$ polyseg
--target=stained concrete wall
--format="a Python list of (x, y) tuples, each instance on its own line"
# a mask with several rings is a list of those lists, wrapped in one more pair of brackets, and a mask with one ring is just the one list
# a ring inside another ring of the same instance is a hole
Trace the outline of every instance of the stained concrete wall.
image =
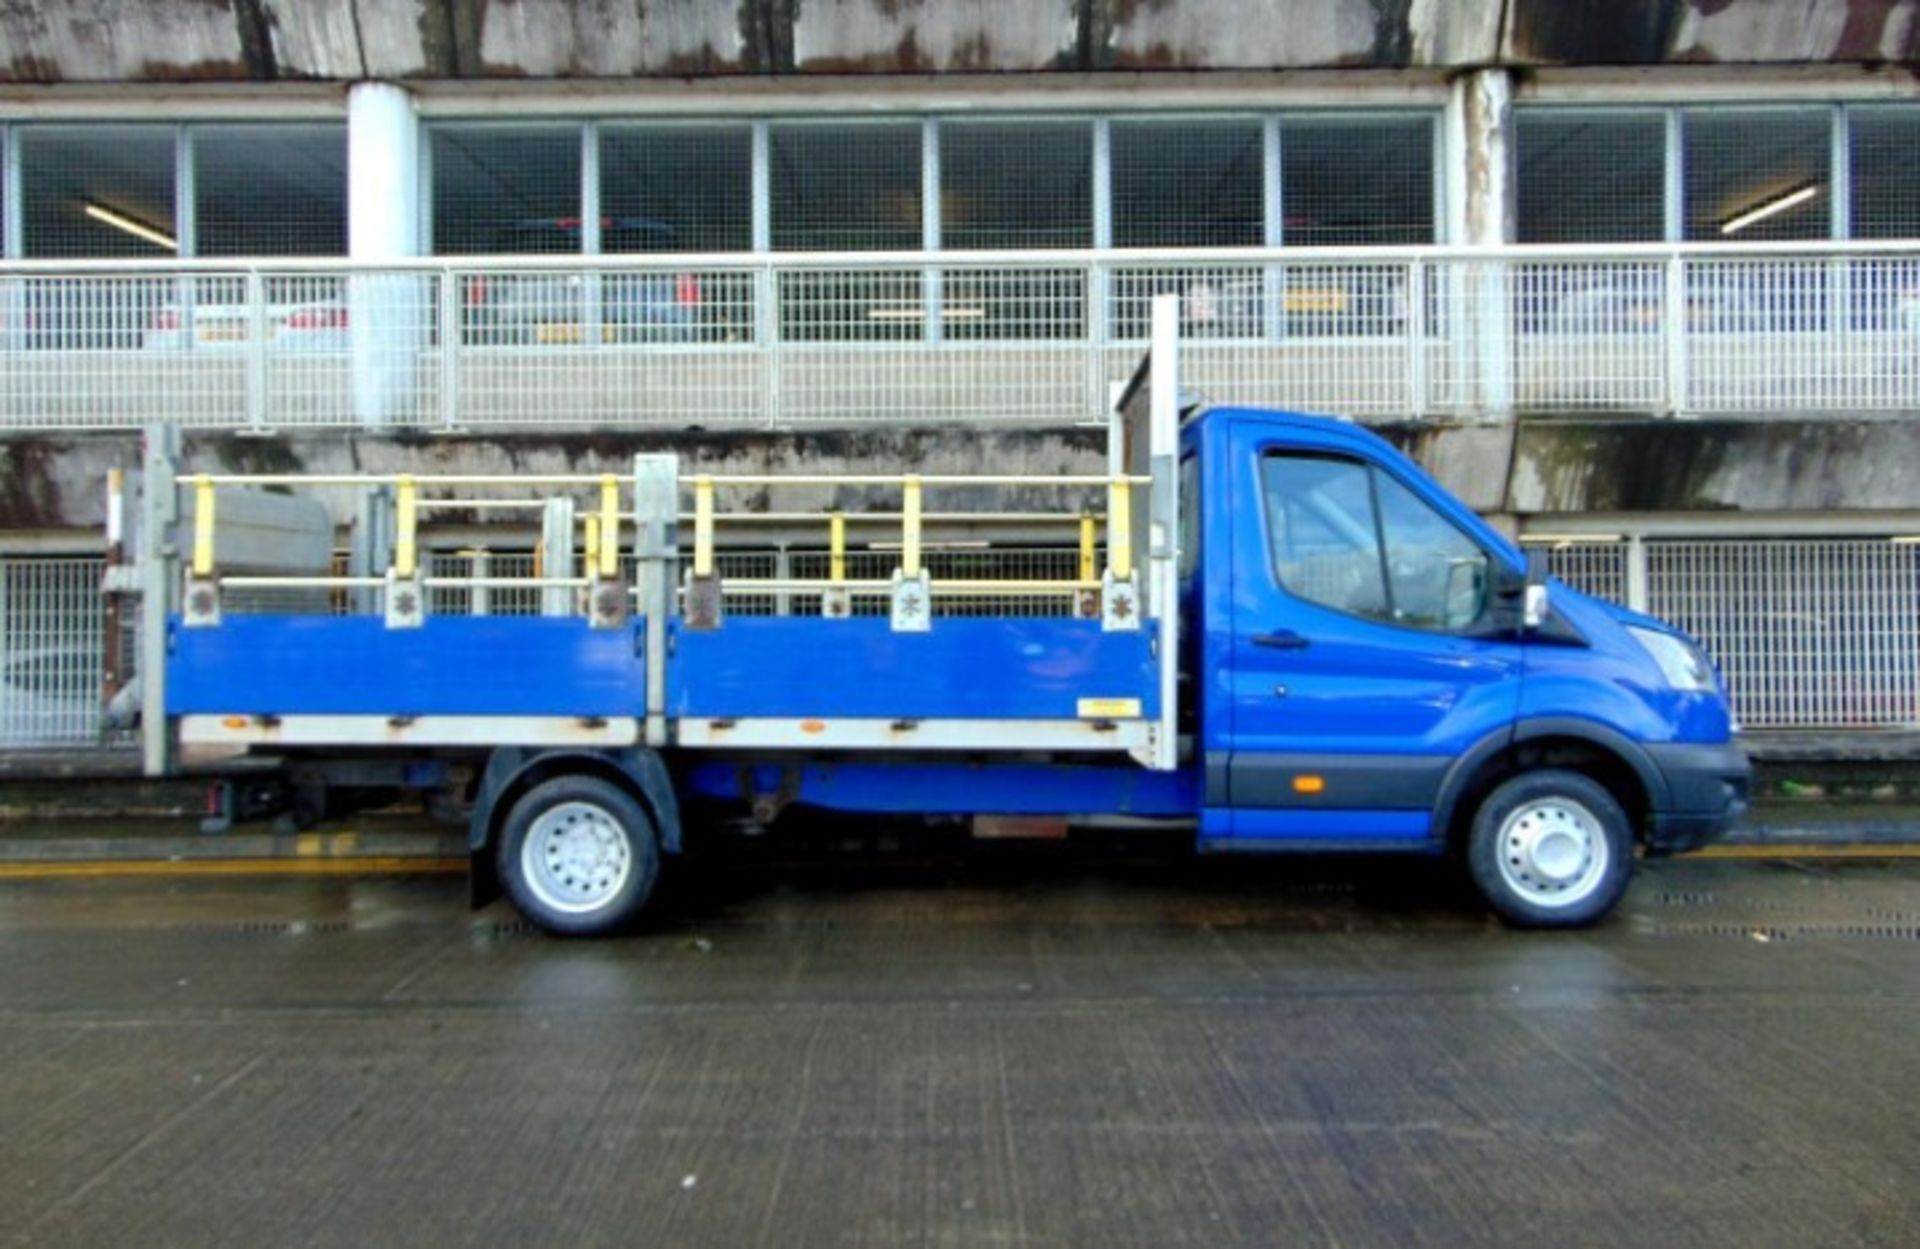
[[(1520, 423), (1516, 426), (1411, 424), (1378, 428), (1481, 512), (1518, 515), (1582, 513), (1754, 513), (1913, 510), (1920, 507), (1920, 425), (1908, 422), (1680, 422), (1612, 419)], [(1046, 475), (1099, 473), (1104, 467), (1104, 434), (1094, 429), (883, 429), (804, 433), (538, 433), (461, 438), (330, 433), (265, 439), (206, 434), (188, 439), (188, 467), (196, 471), (342, 473), (625, 473), (638, 450), (675, 450), (688, 468), (722, 473), (885, 473), (912, 467), (927, 473), (1001, 472)], [(0, 532), (98, 529), (103, 522), (103, 485), (109, 468), (138, 465), (137, 439), (128, 435), (73, 435), (0, 440)], [(966, 502), (1016, 511), (1051, 509), (1065, 502), (1059, 492), (1038, 489)], [(771, 499), (763, 493), (734, 502), (758, 510), (811, 510), (828, 504), (826, 493), (790, 491)], [(833, 501), (851, 510), (893, 507), (897, 500), (843, 491)]]
[(283, 79), (696, 77), (733, 75), (1309, 68), (1637, 65), (1668, 63), (1905, 63), (1920, 59), (1920, 0), (0, 0), (0, 83)]

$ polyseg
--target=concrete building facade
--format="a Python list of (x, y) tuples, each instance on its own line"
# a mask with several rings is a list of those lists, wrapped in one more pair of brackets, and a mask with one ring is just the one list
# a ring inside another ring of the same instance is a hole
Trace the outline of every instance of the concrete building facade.
[[(1083, 423), (1138, 352), (1151, 295), (1181, 295), (1193, 385), (1210, 397), (1349, 415), (1394, 438), (1475, 506), (1546, 548), (1569, 579), (1689, 624), (1715, 649), (1753, 726), (1886, 735), (1920, 720), (1920, 135), (1920, 4), (1909, 0), (1424, 1), (1420, 0), (329, 0), (63, 0), (0, 7), (0, 669), (0, 737), (17, 743), (87, 739), (91, 656), (105, 646), (89, 598), (108, 468), (133, 464), (136, 430), (155, 419), (185, 424), (196, 465), (302, 471), (620, 469), (635, 450), (671, 445), (719, 472), (727, 466), (1092, 468), (1101, 448)], [(449, 523), (432, 536), (449, 557), (478, 543), (522, 559), (531, 534)], [(798, 550), (817, 538), (767, 525), (757, 539)]]

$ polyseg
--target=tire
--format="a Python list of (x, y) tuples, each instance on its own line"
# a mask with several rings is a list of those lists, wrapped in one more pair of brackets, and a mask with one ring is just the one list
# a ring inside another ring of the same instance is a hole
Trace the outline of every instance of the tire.
[(655, 823), (639, 802), (625, 790), (596, 776), (566, 775), (540, 782), (517, 800), (508, 814), (495, 851), (498, 876), (518, 910), (541, 929), (559, 936), (600, 936), (625, 931), (639, 921), (654, 891), (660, 871), (660, 851)]
[(1466, 860), (1475, 885), (1492, 909), (1508, 923), (1522, 928), (1575, 928), (1593, 924), (1611, 911), (1625, 892), (1634, 868), (1634, 837), (1627, 816), (1610, 792), (1586, 775), (1564, 770), (1542, 769), (1513, 776), (1490, 792), (1476, 811), (1468, 836)]

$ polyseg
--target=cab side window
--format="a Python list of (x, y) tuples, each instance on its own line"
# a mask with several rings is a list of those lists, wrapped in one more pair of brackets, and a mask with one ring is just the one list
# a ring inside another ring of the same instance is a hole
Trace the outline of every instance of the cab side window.
[(1263, 460), (1263, 489), (1273, 544), (1276, 571), (1283, 586), (1298, 597), (1352, 614), (1385, 619), (1389, 610), (1368, 468), (1354, 461), (1325, 457), (1270, 455)]
[(1388, 578), (1393, 621), (1418, 628), (1452, 632), (1477, 624), (1486, 607), (1490, 572), (1488, 556), (1478, 545), (1398, 481), (1374, 469), (1382, 529), (1388, 554)]
[(1295, 596), (1345, 613), (1419, 629), (1458, 633), (1477, 624), (1486, 609), (1490, 567), (1486, 553), (1448, 520), (1391, 476), (1358, 461), (1335, 456), (1275, 453), (1262, 458), (1262, 486), (1276, 576), (1284, 588)]

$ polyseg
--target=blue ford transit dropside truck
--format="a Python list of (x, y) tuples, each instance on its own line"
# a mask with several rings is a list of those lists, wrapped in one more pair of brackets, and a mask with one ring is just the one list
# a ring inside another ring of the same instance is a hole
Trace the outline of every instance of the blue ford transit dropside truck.
[[(1718, 674), (1697, 644), (1669, 625), (1568, 589), (1376, 435), (1339, 420), (1228, 406), (1182, 412), (1175, 304), (1160, 300), (1149, 355), (1109, 412), (1109, 472), (1081, 477), (998, 475), (712, 476), (669, 455), (637, 455), (631, 476), (197, 476), (185, 470), (165, 432), (149, 434), (135, 569), (121, 579), (145, 597), (141, 667), (145, 761), (158, 774), (189, 758), (269, 753), (304, 777), (463, 789), (477, 879), (498, 882), (527, 917), (556, 934), (602, 934), (633, 925), (654, 897), (662, 863), (702, 831), (682, 824), (693, 799), (769, 824), (787, 807), (1053, 820), (1092, 826), (1183, 825), (1204, 852), (1377, 850), (1459, 855), (1491, 908), (1516, 926), (1565, 927), (1596, 922), (1623, 896), (1638, 856), (1688, 850), (1714, 838), (1745, 805), (1750, 777)], [(539, 559), (531, 575), (452, 574), (424, 556), (419, 515), (432, 507), (483, 516), (491, 506), (540, 515)], [(941, 532), (983, 533), (1005, 515), (956, 513), (1007, 489), (1062, 498), (1068, 565), (1014, 571), (973, 540), (941, 542)], [(723, 537), (786, 497), (814, 510), (821, 549), (739, 576)], [(343, 575), (333, 560), (343, 530), (353, 557)], [(517, 594), (512, 615), (481, 606)], [(878, 524), (886, 541), (850, 541)]]

